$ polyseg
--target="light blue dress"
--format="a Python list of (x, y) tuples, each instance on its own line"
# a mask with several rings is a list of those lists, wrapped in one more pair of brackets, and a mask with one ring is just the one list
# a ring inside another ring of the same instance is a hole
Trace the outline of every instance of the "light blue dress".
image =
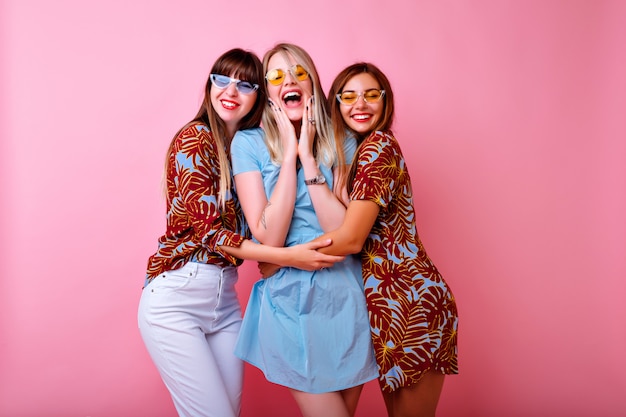
[[(312, 393), (321, 393), (341, 390), (365, 383), (378, 376), (370, 334), (368, 316), (363, 289), (360, 257), (351, 256), (329, 268), (313, 272), (284, 267), (271, 277), (259, 280), (252, 288), (235, 351), (235, 355), (262, 370), (268, 381), (301, 391)], [(271, 195), (279, 175), (280, 167), (272, 163), (264, 139), (264, 132), (261, 128), (237, 132), (231, 145), (233, 174), (254, 171), (261, 172), (268, 200)], [(295, 208), (285, 247), (307, 242), (323, 234), (305, 184), (303, 169), (298, 170), (298, 184)], [(349, 162), (355, 153), (356, 143), (352, 140), (347, 142), (346, 156)], [(329, 184), (333, 183), (332, 169), (322, 166), (320, 170)]]

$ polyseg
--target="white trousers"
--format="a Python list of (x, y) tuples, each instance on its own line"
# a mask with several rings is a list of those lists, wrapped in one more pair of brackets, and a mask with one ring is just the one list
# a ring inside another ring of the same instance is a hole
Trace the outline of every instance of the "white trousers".
[(235, 417), (239, 416), (243, 379), (243, 362), (232, 354), (242, 321), (241, 308), (234, 288), (238, 278), (236, 267), (222, 268), (217, 266), (190, 262), (180, 269), (163, 273), (144, 288), (139, 305), (138, 320), (141, 335), (148, 351), (170, 393), (179, 416), (184, 417)]

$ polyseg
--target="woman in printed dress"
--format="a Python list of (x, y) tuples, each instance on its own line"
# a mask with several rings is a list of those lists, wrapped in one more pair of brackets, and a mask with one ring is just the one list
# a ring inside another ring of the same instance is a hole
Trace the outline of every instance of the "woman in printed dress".
[(241, 49), (231, 49), (217, 59), (206, 83), (204, 100), (196, 116), (179, 130), (170, 143), (166, 161), (166, 232), (159, 239), (158, 249), (149, 259), (138, 314), (139, 329), (147, 349), (169, 391), (179, 416), (194, 417), (239, 417), (243, 375), (243, 362), (232, 353), (241, 324), (241, 310), (235, 289), (237, 270), (242, 258), (260, 260), (312, 270), (329, 266), (344, 257), (320, 258), (316, 244), (281, 248), (266, 247), (245, 239), (247, 231), (241, 211), (232, 189), (228, 155), (231, 140), (237, 130), (258, 127), (266, 100), (261, 62), (255, 54)]
[(350, 200), (343, 223), (338, 229), (321, 237), (332, 239), (332, 245), (318, 250), (324, 253), (345, 255), (360, 252), (363, 265), (363, 278), (370, 320), (370, 328), (379, 369), (379, 382), (389, 417), (434, 416), (446, 374), (457, 374), (457, 310), (453, 294), (427, 254), (417, 234), (410, 177), (398, 142), (390, 129), (394, 113), (393, 93), (387, 77), (375, 66), (369, 63), (357, 63), (346, 68), (336, 78), (329, 92), (331, 117), (338, 142), (345, 136), (354, 136), (359, 144), (347, 178), (347, 183)]

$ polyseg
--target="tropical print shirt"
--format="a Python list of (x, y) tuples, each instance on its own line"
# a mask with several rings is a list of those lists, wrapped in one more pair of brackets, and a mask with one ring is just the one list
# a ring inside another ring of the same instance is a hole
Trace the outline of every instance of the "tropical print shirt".
[(458, 320), (455, 300), (446, 283), (424, 249), (417, 232), (410, 177), (399, 144), (391, 132), (373, 132), (361, 145), (357, 151), (358, 165), (350, 196), (351, 200), (366, 200), (375, 202), (380, 208), (380, 212), (361, 253), (362, 257), (364, 285), (370, 318), (370, 326), (380, 374), (380, 381), (384, 391), (390, 392), (398, 388), (416, 383), (428, 370), (436, 370), (445, 374), (458, 373), (457, 358), (457, 330)]
[(248, 234), (242, 212), (232, 189), (226, 194), (225, 211), (218, 204), (218, 197), (220, 173), (217, 146), (210, 131), (206, 125), (195, 122), (184, 127), (175, 138), (170, 150), (166, 178), (166, 232), (159, 238), (157, 252), (149, 258), (145, 285), (162, 272), (179, 268), (190, 261), (225, 266), (242, 264), (241, 260), (220, 251), (219, 245), (238, 247)]

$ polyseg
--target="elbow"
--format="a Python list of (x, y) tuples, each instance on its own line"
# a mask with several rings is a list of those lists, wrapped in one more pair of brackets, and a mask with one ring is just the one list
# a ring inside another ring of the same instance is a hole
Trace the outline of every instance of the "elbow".
[(257, 240), (261, 244), (269, 246), (280, 247), (284, 246), (284, 238), (282, 241), (277, 235), (273, 235), (269, 233), (257, 231), (257, 232), (251, 230), (252, 237)]
[(355, 254), (359, 253), (362, 250), (364, 242), (363, 242), (353, 238), (346, 241), (344, 247), (347, 255)]
[(346, 251), (348, 255), (357, 254), (361, 251), (362, 247), (361, 246), (353, 245), (351, 246), (349, 246)]
[(358, 235), (351, 230), (344, 228), (340, 228), (333, 232), (328, 237), (332, 240), (331, 246), (333, 249), (333, 254), (343, 256), (357, 254), (362, 251), (367, 235), (363, 236)]

